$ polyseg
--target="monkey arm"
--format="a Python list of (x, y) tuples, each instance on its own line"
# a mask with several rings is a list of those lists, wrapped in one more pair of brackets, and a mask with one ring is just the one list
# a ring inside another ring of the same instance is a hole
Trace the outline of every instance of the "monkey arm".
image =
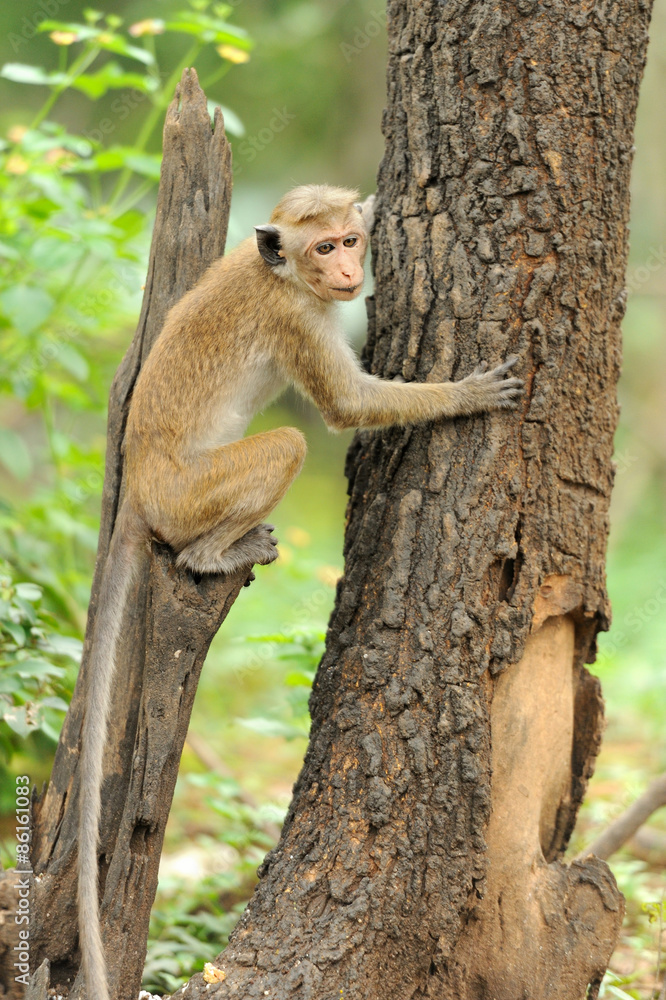
[(297, 360), (298, 371), (291, 373), (294, 380), (317, 405), (328, 425), (335, 430), (359, 427), (376, 427), (416, 423), (515, 407), (518, 398), (523, 395), (522, 380), (505, 376), (518, 359), (512, 358), (489, 372), (483, 364), (466, 378), (458, 382), (432, 383), (401, 383), (382, 380), (363, 371), (350, 346), (341, 339), (334, 337), (308, 350), (306, 345)]

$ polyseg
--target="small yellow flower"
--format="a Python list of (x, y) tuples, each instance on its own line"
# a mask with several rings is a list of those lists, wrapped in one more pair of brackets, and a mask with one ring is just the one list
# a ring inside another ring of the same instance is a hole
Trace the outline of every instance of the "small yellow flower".
[(27, 126), (23, 125), (14, 125), (8, 131), (8, 139), (14, 143), (19, 143), (21, 141), (28, 130)]
[(223, 44), (216, 47), (216, 50), (221, 57), (233, 63), (239, 64), (248, 62), (250, 58), (249, 52), (228, 44)]
[(286, 529), (285, 535), (288, 542), (298, 548), (303, 548), (308, 546), (311, 541), (311, 537), (309, 533), (300, 527), (295, 526), (291, 526)]
[(56, 147), (46, 152), (44, 158), (46, 163), (55, 164), (72, 163), (76, 158), (70, 152), (62, 148)]
[(283, 544), (279, 544), (279, 563), (282, 565), (290, 565), (293, 561), (293, 549), (289, 545)]
[(5, 168), (8, 174), (21, 175), (26, 173), (29, 168), (29, 162), (23, 157), (17, 154), (13, 154), (8, 157)]
[(337, 567), (329, 565), (322, 565), (317, 569), (316, 574), (318, 580), (327, 586), (334, 587), (343, 574), (342, 570)]
[(210, 984), (223, 982), (226, 978), (226, 973), (221, 969), (216, 967), (211, 963), (209, 962), (204, 964), (203, 978), (206, 983)]
[(128, 30), (130, 35), (134, 37), (139, 37), (145, 35), (155, 35), (163, 33), (165, 29), (165, 24), (163, 20), (157, 19), (145, 19), (130, 26)]
[(69, 46), (78, 40), (78, 36), (76, 32), (55, 30), (48, 35), (55, 44), (65, 46)]

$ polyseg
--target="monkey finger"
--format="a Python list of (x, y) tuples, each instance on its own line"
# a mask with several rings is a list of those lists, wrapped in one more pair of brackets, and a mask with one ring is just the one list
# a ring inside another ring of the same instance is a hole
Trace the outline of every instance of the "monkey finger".
[(517, 355), (512, 355), (507, 358), (503, 364), (494, 369), (493, 374), (502, 374), (507, 372), (517, 364), (520, 359)]
[(255, 573), (251, 571), (243, 585), (245, 587), (249, 587), (251, 583), (255, 580), (256, 580), (256, 575)]

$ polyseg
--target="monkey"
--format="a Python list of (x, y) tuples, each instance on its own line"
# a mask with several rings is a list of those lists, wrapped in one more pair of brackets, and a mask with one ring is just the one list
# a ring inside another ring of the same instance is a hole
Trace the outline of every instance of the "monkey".
[(99, 918), (98, 847), (104, 745), (121, 617), (142, 550), (155, 538), (173, 548), (177, 565), (195, 574), (231, 574), (271, 563), (278, 555), (272, 526), (264, 522), (302, 468), (307, 446), (301, 432), (289, 427), (243, 436), (253, 416), (292, 383), (316, 403), (330, 429), (414, 424), (515, 407), (524, 390), (522, 380), (507, 375), (518, 359), (514, 356), (490, 371), (484, 363), (459, 382), (414, 383), (383, 380), (365, 371), (339, 328), (335, 303), (358, 297), (364, 280), (363, 263), (374, 214), (374, 195), (361, 205), (357, 191), (320, 184), (294, 188), (281, 199), (270, 218), (232, 252), (212, 263), (199, 282), (172, 307), (133, 387), (124, 440), (125, 487), (102, 578), (89, 665), (82, 740), (78, 858), (79, 929), (87, 997), (108, 1000), (109, 994)]

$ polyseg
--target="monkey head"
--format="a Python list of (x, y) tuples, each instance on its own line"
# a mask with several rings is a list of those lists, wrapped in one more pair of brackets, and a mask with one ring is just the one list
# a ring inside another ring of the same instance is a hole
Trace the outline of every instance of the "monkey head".
[(278, 204), (271, 217), (270, 224), (255, 227), (258, 251), (266, 264), (274, 270), (276, 275), (301, 286), (305, 286), (320, 299), (326, 302), (337, 300), (345, 301), (357, 297), (361, 293), (364, 277), (363, 263), (368, 239), (367, 227), (359, 204), (357, 191), (323, 185), (308, 185), (291, 190)]

